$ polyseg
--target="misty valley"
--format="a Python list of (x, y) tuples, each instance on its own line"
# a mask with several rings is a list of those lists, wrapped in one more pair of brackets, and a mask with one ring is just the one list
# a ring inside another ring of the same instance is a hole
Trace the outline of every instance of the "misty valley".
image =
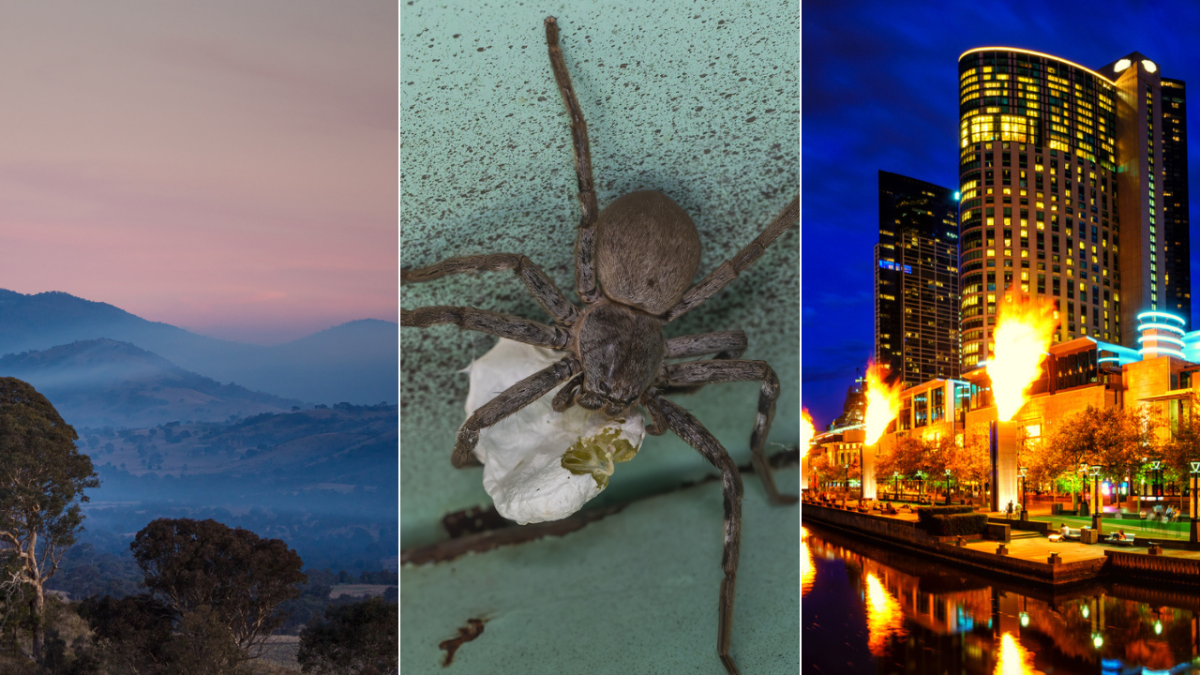
[[(99, 625), (118, 625), (141, 605), (150, 582), (131, 549), (157, 521), (242, 528), (256, 544), (279, 539), (297, 554), (308, 580), (277, 608), (280, 622), (273, 633), (293, 650), (281, 661), (295, 662), (295, 635), (328, 610), (366, 611), (354, 603), (370, 596), (397, 603), (398, 533), (398, 434), (396, 325), (384, 321), (352, 322), (276, 348), (211, 340), (174, 327), (146, 321), (115, 308), (59, 293), (24, 295), (0, 290), (0, 378), (14, 378), (33, 386), (77, 433), (76, 451), (89, 457), (100, 485), (84, 490), (82, 530), (63, 554), (58, 570), (44, 585), (52, 603), (68, 600)], [(145, 347), (147, 343), (172, 354), (170, 359)], [(233, 381), (272, 386), (256, 390)]]

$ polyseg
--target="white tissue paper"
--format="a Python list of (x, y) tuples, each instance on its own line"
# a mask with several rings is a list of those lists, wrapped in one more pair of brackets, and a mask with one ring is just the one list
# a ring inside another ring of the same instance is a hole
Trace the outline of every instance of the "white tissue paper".
[[(552, 410), (551, 401), (561, 386), (493, 426), (481, 430), (474, 456), (484, 464), (483, 484), (501, 516), (521, 524), (559, 520), (574, 513), (603, 490), (615, 469), (614, 464), (633, 459), (645, 436), (644, 420), (634, 405), (621, 418), (611, 419), (599, 411), (590, 411), (575, 405), (562, 414)], [(496, 346), (466, 369), (470, 376), (470, 388), (465, 407), (467, 416), (514, 384), (565, 357), (567, 353), (500, 339)]]

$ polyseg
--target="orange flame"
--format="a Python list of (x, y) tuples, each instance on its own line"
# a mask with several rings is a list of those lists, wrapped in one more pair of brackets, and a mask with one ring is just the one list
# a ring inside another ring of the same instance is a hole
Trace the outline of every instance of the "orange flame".
[(865, 394), (866, 400), (865, 421), (865, 437), (864, 444), (868, 446), (875, 445), (893, 419), (897, 416), (900, 409), (900, 393), (903, 385), (888, 386), (884, 382), (887, 367), (871, 363), (867, 369)]
[(1053, 302), (1009, 292), (1001, 306), (994, 335), (993, 356), (986, 365), (1000, 421), (1010, 421), (1027, 399), (1025, 394), (1038, 375), (1042, 359), (1049, 347), (1059, 323)]
[(809, 412), (806, 408), (802, 410), (802, 415), (800, 431), (800, 456), (805, 457), (809, 451), (809, 447), (815, 434), (815, 429), (813, 421)]
[(899, 603), (884, 587), (882, 583), (874, 573), (868, 572), (866, 576), (866, 591), (865, 595), (869, 636), (868, 641), (869, 651), (878, 658), (884, 656), (888, 638), (893, 634), (899, 637), (905, 635), (903, 614)]

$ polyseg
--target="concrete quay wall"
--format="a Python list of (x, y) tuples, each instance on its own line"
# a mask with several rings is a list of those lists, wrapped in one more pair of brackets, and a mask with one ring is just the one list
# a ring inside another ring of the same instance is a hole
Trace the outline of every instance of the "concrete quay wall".
[(1057, 585), (1096, 580), (1105, 572), (1106, 558), (1053, 565), (1047, 562), (1030, 561), (957, 546), (952, 541), (957, 537), (932, 537), (917, 527), (914, 522), (805, 503), (802, 508), (802, 518), (809, 518), (816, 522), (863, 534), (923, 555), (935, 557), (948, 563), (967, 566), (984, 572), (1003, 575), (1020, 580), (1050, 585)]

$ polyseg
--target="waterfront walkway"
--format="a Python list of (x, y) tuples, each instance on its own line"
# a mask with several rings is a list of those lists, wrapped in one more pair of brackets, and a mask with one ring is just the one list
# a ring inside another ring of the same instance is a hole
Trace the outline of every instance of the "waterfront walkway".
[[(1087, 544), (1077, 541), (1052, 542), (1046, 535), (1029, 536), (1030, 532), (1013, 529), (1012, 533), (1019, 536), (1006, 544), (1009, 558), (1046, 563), (1051, 553), (1058, 553), (1064, 563), (1079, 562), (1104, 558), (1106, 550), (1145, 554), (1149, 554), (1149, 544), (1167, 539), (1188, 541), (1189, 531), (1164, 533), (1161, 525), (1139, 521), (1105, 518), (1102, 522), (1102, 535), (1107, 537), (1121, 529), (1133, 536), (1140, 545), (1120, 546), (1101, 541), (1095, 544)], [(1044, 514), (1032, 513), (1030, 520), (1050, 522), (1055, 526), (1065, 522), (1074, 529), (1091, 526), (1091, 518), (1065, 515), (1049, 516), (1047, 507)], [(912, 510), (902, 509), (896, 515), (875, 510), (869, 511), (872, 516), (907, 522), (917, 522), (916, 507), (914, 503)], [(995, 554), (1000, 542), (993, 540), (970, 540), (964, 544), (965, 548)], [(1161, 556), (1200, 560), (1200, 551), (1164, 548)], [(1021, 521), (1014, 519), (1008, 520), (1005, 513), (976, 511), (988, 515), (991, 521), (1007, 521), (1015, 525)], [(1188, 528), (1187, 522), (1171, 526)], [(856, 504), (855, 500), (849, 500), (851, 506)]]
[[(1046, 536), (1015, 539), (1005, 545), (1009, 551), (1008, 556), (1012, 558), (1045, 563), (1053, 552), (1058, 553), (1064, 563), (1078, 562), (1087, 560), (1104, 558), (1106, 550), (1118, 551), (1132, 553), (1148, 554), (1148, 546), (1117, 546), (1103, 543), (1093, 544), (1085, 544), (1073, 541), (1051, 542)], [(969, 541), (964, 547), (989, 553), (996, 553), (999, 542), (986, 540)], [(1191, 551), (1175, 549), (1163, 549), (1162, 556), (1200, 560), (1200, 551)]]

